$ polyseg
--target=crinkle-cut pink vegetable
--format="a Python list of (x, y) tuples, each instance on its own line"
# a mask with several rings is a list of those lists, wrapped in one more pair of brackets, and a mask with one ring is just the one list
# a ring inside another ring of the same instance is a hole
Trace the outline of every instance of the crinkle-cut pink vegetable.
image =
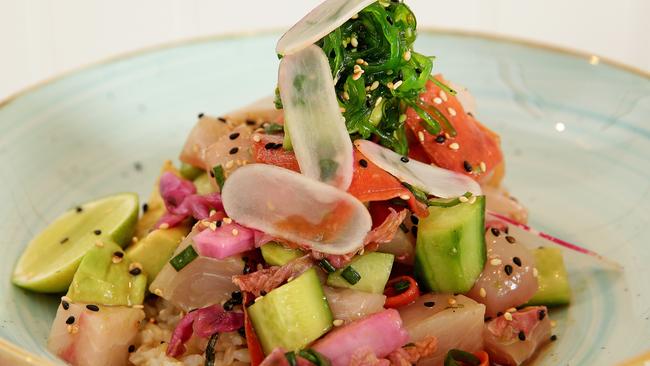
[(276, 53), (283, 55), (288, 55), (299, 51), (316, 42), (340, 26), (357, 13), (375, 1), (376, 0), (328, 0), (323, 2), (305, 16), (283, 35), (276, 46)]
[(478, 183), (472, 179), (462, 174), (438, 167), (422, 163), (412, 158), (406, 162), (402, 161), (402, 156), (388, 149), (368, 140), (356, 140), (354, 143), (358, 150), (366, 156), (371, 161), (378, 166), (398, 179), (437, 197), (446, 198), (458, 197), (465, 194), (466, 192), (470, 192), (475, 195), (481, 195), (482, 191)]
[(359, 200), (347, 193), (329, 185), (309, 178), (301, 174), (275, 166), (260, 164), (251, 164), (238, 169), (226, 180), (222, 196), (226, 214), (240, 224), (299, 245), (328, 254), (344, 254), (356, 251), (363, 247), (365, 238), (371, 227), (371, 219), (367, 209)]
[(353, 147), (338, 102), (328, 59), (320, 47), (311, 45), (296, 53), (283, 58), (280, 64), (278, 84), (283, 106), (285, 122), (285, 129), (288, 129), (294, 152), (302, 173), (310, 178), (324, 182), (345, 191), (349, 188), (353, 174)]
[(196, 194), (196, 189), (193, 183), (177, 176), (169, 172), (165, 172), (161, 177), (160, 182), (160, 192), (166, 207), (167, 211), (159, 220), (155, 227), (165, 224), (169, 227), (173, 227), (190, 217), (200, 220), (209, 218), (211, 210), (224, 211), (220, 193), (210, 193), (206, 195), (200, 195)]
[(173, 332), (167, 350), (167, 355), (171, 357), (176, 357), (181, 355), (185, 352), (185, 348), (184, 344), (190, 339), (193, 334), (199, 337), (207, 338), (216, 333), (236, 331), (244, 325), (244, 314), (240, 312), (227, 312), (219, 305), (215, 305), (199, 309), (188, 313), (180, 320)]
[(311, 347), (331, 360), (332, 366), (347, 366), (355, 352), (360, 349), (368, 348), (379, 358), (385, 357), (408, 341), (409, 335), (403, 327), (399, 313), (393, 309), (388, 309), (333, 330)]

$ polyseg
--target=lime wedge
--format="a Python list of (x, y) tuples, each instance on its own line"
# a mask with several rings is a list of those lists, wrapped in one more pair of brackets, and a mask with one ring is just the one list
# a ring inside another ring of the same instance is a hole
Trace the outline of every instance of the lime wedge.
[(122, 193), (87, 203), (72, 209), (59, 217), (34, 238), (29, 244), (16, 265), (11, 281), (16, 285), (33, 291), (49, 293), (65, 292), (73, 279), (74, 274), (86, 252), (95, 245), (102, 245), (102, 240), (110, 239), (123, 247), (130, 241), (138, 217), (139, 207), (137, 195), (132, 193)]

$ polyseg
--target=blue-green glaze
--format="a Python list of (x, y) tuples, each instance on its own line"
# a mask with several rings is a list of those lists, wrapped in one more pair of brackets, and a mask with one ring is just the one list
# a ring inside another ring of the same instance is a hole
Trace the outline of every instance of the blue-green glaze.
[[(591, 266), (579, 255), (566, 256), (573, 288), (573, 304), (567, 309), (552, 312), (559, 340), (542, 353), (537, 365), (610, 365), (650, 348), (650, 103), (650, 80), (646, 77), (603, 64), (592, 65), (580, 57), (508, 42), (455, 35), (422, 33), (418, 41), (418, 51), (438, 56), (434, 70), (471, 90), (478, 101), (478, 118), (501, 135), (507, 162), (506, 186), (530, 209), (533, 226), (595, 250), (625, 265), (625, 271), (618, 273)], [(273, 92), (278, 64), (274, 49), (278, 34), (207, 41), (159, 50), (88, 68), (20, 95), (0, 108), (0, 247), (4, 253), (0, 258), (0, 336), (38, 355), (54, 360), (44, 347), (58, 299), (29, 293), (10, 285), (10, 275), (14, 264), (28, 240), (59, 214), (75, 204), (120, 191), (135, 191), (146, 197), (163, 160), (176, 157), (199, 112), (217, 115)], [(134, 169), (134, 162), (142, 162), (142, 172)], [(556, 124), (564, 123), (565, 131), (556, 131)]]

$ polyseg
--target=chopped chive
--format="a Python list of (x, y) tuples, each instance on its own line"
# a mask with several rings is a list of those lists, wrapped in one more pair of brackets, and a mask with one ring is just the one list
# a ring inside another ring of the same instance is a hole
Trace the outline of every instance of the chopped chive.
[(199, 256), (191, 244), (187, 247), (177, 255), (170, 260), (169, 262), (176, 271), (180, 271), (182, 269)]
[(424, 191), (405, 182), (402, 182), (402, 185), (408, 189), (414, 196), (417, 200), (423, 203), (428, 204), (429, 199), (428, 199), (427, 195)]
[[(430, 199), (427, 201), (427, 205), (429, 206), (444, 207), (453, 207), (461, 203), (460, 199), (458, 198), (454, 198), (450, 199)], [(470, 198), (472, 196), (471, 192), (466, 192), (462, 197)]]
[(290, 366), (295, 366), (297, 365), (296, 356), (294, 351), (290, 351), (290, 352), (285, 353), (285, 357), (287, 360)]
[(409, 289), (410, 285), (409, 281), (405, 280), (401, 280), (393, 284), (393, 287), (394, 289), (398, 294), (403, 292)]
[(214, 366), (215, 364), (215, 357), (216, 351), (215, 349), (218, 338), (219, 333), (215, 333), (210, 337), (205, 353), (205, 366)]
[(331, 366), (331, 363), (325, 356), (318, 352), (312, 349), (307, 349), (299, 351), (299, 355), (304, 358), (306, 359), (313, 364), (317, 366)]
[(218, 165), (214, 167), (213, 166), (212, 172), (221, 192), (222, 189), (225, 181), (225, 177), (224, 170), (222, 166), (223, 165)]
[(284, 131), (284, 126), (276, 123), (270, 123), (264, 127), (264, 130), (266, 134), (273, 134), (280, 133)]
[(319, 262), (319, 266), (329, 273), (332, 273), (336, 271), (336, 269), (327, 259), (323, 259)]
[(471, 366), (477, 366), (480, 364), (480, 360), (472, 354), (461, 350), (455, 349), (451, 349), (447, 354), (444, 362), (444, 366), (458, 366), (462, 365)]
[(352, 266), (348, 266), (341, 272), (341, 276), (349, 283), (353, 285), (357, 283), (358, 283), (361, 278), (361, 276)]

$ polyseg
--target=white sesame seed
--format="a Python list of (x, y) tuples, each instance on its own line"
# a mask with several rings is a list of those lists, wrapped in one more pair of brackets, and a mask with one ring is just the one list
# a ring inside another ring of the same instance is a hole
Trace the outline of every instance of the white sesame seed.
[(374, 81), (370, 87), (371, 92), (372, 91), (376, 90), (379, 86), (379, 82), (378, 81)]
[(480, 297), (485, 298), (487, 295), (485, 288), (481, 287), (479, 291), (479, 293)]
[(337, 327), (343, 325), (344, 321), (340, 319), (336, 319), (333, 321), (333, 325)]
[(410, 50), (408, 50), (404, 53), (403, 57), (405, 61), (410, 61), (412, 55)]
[(534, 277), (538, 277), (538, 272), (537, 268), (533, 268), (533, 275)]
[(449, 145), (449, 148), (453, 150), (457, 150), (461, 147), (460, 146), (458, 143), (454, 142)]
[(225, 168), (228, 169), (232, 168), (234, 166), (234, 162), (233, 160), (229, 160), (225, 165)]
[(465, 203), (469, 201), (469, 199), (468, 198), (464, 196), (460, 196), (459, 199), (460, 202)]
[(216, 231), (217, 227), (215, 222), (211, 222), (209, 225), (210, 230), (212, 231)]
[(68, 325), (67, 328), (67, 332), (70, 334), (75, 334), (79, 331), (79, 327), (76, 325)]
[(138, 237), (135, 236), (131, 238), (133, 239), (131, 240), (133, 244), (134, 242), (134, 244), (137, 243), (139, 241)]
[(61, 300), (69, 303), (73, 301), (67, 296), (63, 296), (62, 295)]
[(256, 134), (254, 134), (252, 139), (253, 139), (254, 142), (260, 142), (261, 140), (261, 139), (260, 135)]
[(512, 314), (508, 312), (507, 312), (503, 315), (504, 317), (507, 321), (512, 321), (513, 319)]
[(290, 282), (295, 278), (292, 276), (288, 278), (287, 281), (288, 282)]
[(359, 15), (358, 14), (354, 14), (351, 18), (352, 19), (358, 19)]
[(226, 217), (222, 219), (223, 222), (227, 224), (231, 224), (232, 223), (232, 219), (228, 217)]
[(381, 103), (383, 99), (381, 96), (379, 97), (378, 97), (375, 103), (375, 106), (379, 106)]
[(434, 103), (437, 104), (441, 104), (443, 102), (441, 98), (437, 97), (436, 96), (433, 100)]
[(353, 72), (356, 73), (363, 72), (363, 69), (358, 65), (354, 65)]
[(356, 64), (361, 65), (363, 65), (364, 61), (364, 60), (360, 58), (356, 60)]
[(390, 89), (393, 89), (394, 88), (394, 84), (391, 82), (387, 82), (386, 86)]
[(453, 108), (449, 107), (448, 109), (448, 113), (453, 117), (456, 116), (457, 113), (456, 112)]
[(342, 107), (340, 107), (340, 109), (341, 113), (342, 113), (346, 112), (346, 108)]
[(96, 246), (99, 247), (103, 247), (104, 245), (104, 244), (101, 240), (97, 240), (95, 243)]
[(352, 79), (356, 81), (357, 80), (360, 78), (363, 73), (364, 72), (357, 72), (359, 73), (354, 73), (352, 77)]
[(396, 89), (400, 87), (403, 83), (403, 82), (404, 81), (400, 80), (398, 81), (393, 85), (393, 89)]
[(443, 90), (440, 90), (439, 95), (442, 100), (446, 102), (447, 100), (448, 102), (448, 98), (446, 94)]
[(354, 48), (358, 47), (358, 41), (356, 37), (352, 37), (350, 43)]
[(424, 142), (425, 140), (425, 136), (423, 132), (424, 131), (418, 131), (418, 137), (419, 141)]
[(502, 264), (502, 262), (499, 258), (495, 258), (490, 261), (490, 265), (497, 266)]
[(256, 300), (253, 301), (257, 302), (263, 299), (263, 298), (264, 297), (260, 296), (254, 299)]
[(550, 323), (551, 327), (555, 328), (557, 325), (557, 321), (553, 320), (552, 319)]
[(402, 195), (399, 197), (403, 200), (409, 200), (410, 198), (410, 196), (405, 194), (403, 195)]
[(451, 305), (452, 305), (456, 304), (456, 300), (453, 298), (449, 298), (448, 300), (448, 304)]
[(517, 311), (517, 309), (513, 307), (509, 308), (506, 311), (506, 312), (511, 313), (513, 313)]
[(167, 223), (163, 223), (159, 225), (159, 229), (164, 230), (169, 228), (169, 224)]
[(233, 236), (237, 236), (239, 233), (238, 229), (232, 229), (232, 234)]
[(349, 93), (346, 91), (344, 91), (343, 94), (343, 99), (348, 100), (350, 99)]
[(480, 162), (479, 166), (482, 172), (486, 172), (487, 171), (487, 167), (485, 162)]
[(133, 308), (140, 309), (144, 309), (144, 305), (140, 304), (136, 304), (132, 306)]
[(163, 293), (161, 289), (157, 288), (152, 292), (156, 295), (160, 297), (164, 296), (163, 295)]
[(468, 202), (469, 204), (473, 204), (475, 203), (477, 199), (476, 196), (471, 196)]
[(122, 257), (117, 256), (113, 256), (112, 259), (112, 263), (116, 264), (120, 263), (123, 259)]
[(141, 270), (142, 269), (142, 265), (138, 262), (132, 262), (129, 266), (129, 271), (130, 271), (137, 268)]

